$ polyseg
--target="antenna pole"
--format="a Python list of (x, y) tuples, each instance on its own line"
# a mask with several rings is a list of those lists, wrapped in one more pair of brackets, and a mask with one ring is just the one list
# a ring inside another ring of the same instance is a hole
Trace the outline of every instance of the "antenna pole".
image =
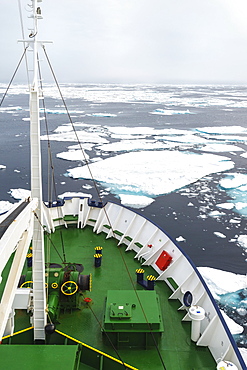
[(36, 213), (37, 217), (34, 218), (34, 228), (32, 245), (33, 251), (33, 288), (34, 310), (33, 320), (34, 330), (34, 341), (37, 343), (41, 343), (45, 341), (45, 326), (47, 322), (46, 305), (45, 276), (44, 242), (43, 225), (43, 213), (42, 190), (42, 176), (41, 159), (40, 136), (39, 98), (38, 67), (38, 51), (39, 43), (37, 39), (38, 31), (37, 23), (41, 16), (40, 6), (39, 8), (37, 3), (43, 0), (32, 0), (32, 5), (33, 29), (29, 37), (31, 40), (30, 44), (33, 54), (33, 80), (30, 89), (30, 131), (31, 153), (31, 198), (38, 198), (38, 207)]

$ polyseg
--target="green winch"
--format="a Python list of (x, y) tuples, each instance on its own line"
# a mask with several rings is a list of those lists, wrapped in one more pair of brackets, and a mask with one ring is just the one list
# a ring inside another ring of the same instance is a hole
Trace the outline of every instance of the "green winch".
[[(87, 290), (91, 291), (92, 280), (91, 275), (85, 275), (81, 274), (83, 268), (81, 264), (71, 263), (67, 263), (62, 266), (59, 264), (51, 263), (46, 266), (45, 272), (47, 295), (48, 297), (47, 310), (49, 318), (53, 322), (57, 320), (60, 310), (71, 310), (79, 308), (80, 304), (80, 297), (83, 291)], [(22, 288), (33, 288), (32, 273), (31, 268), (24, 277), (22, 274), (19, 286)]]

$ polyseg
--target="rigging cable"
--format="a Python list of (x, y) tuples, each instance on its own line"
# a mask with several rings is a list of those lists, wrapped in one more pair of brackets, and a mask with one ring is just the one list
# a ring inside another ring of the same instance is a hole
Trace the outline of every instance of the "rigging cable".
[(25, 54), (26, 54), (26, 49), (27, 51), (28, 46), (26, 46), (21, 57), (15, 70), (9, 83), (3, 96), (1, 100), (0, 105), (1, 106), (6, 96), (16, 74), (19, 68)]
[[(21, 5), (20, 0), (18, 0), (18, 4), (20, 19), (22, 35), (23, 41), (25, 37), (24, 38), (24, 33), (23, 18), (21, 9)], [(29, 88), (30, 90), (30, 82), (28, 70), (28, 65), (27, 56), (25, 53), (25, 62), (27, 75), (27, 79)], [(25, 50), (26, 44), (26, 43), (24, 40), (23, 45)]]
[[(65, 100), (63, 96), (59, 85), (50, 61), (46, 52), (44, 45), (43, 44), (43, 49), (49, 66), (51, 70), (53, 77), (58, 89), (60, 96), (62, 100), (68, 116), (70, 122), (76, 137), (79, 146), (83, 154), (85, 162), (98, 195), (98, 196), (101, 202), (102, 200), (96, 182), (94, 178), (90, 167), (81, 143), (79, 137), (75, 128), (67, 107)], [(134, 290), (145, 319), (149, 328), (150, 333), (152, 337), (153, 342), (156, 349), (162, 365), (163, 369), (166, 370), (166, 368), (162, 357), (156, 341), (152, 330), (151, 325), (148, 321), (146, 314), (135, 286), (129, 270), (120, 247), (118, 249), (119, 251), (126, 270)], [(114, 238), (116, 239), (116, 236), (112, 225), (106, 210), (104, 207), (103, 209), (107, 219)]]
[(78, 134), (76, 130), (73, 122), (69, 113), (68, 108), (66, 104), (65, 100), (63, 96), (59, 85), (50, 61), (46, 52), (44, 45), (43, 44), (43, 49), (49, 66), (53, 76), (55, 82), (59, 92), (60, 96), (65, 108), (67, 114), (74, 133), (80, 149), (83, 155), (84, 159), (85, 162), (94, 185), (94, 187), (97, 192), (98, 197), (101, 202), (102, 200), (96, 182), (94, 178), (90, 167), (84, 151), (80, 140)]
[[(106, 331), (104, 329), (100, 321), (97, 316), (93, 310), (91, 305), (87, 306), (89, 307), (100, 328), (101, 330), (106, 336), (109, 342), (116, 354), (119, 359), (122, 363), (123, 366), (125, 366), (125, 364), (123, 360), (122, 360), (120, 355), (117, 349), (110, 338), (110, 337)], [(86, 298), (84, 294), (82, 292), (82, 295), (84, 299)], [(125, 367), (126, 370), (129, 369)]]
[[(44, 117), (46, 130), (47, 139), (48, 153), (48, 159), (49, 163), (48, 168), (48, 203), (51, 204), (52, 202), (52, 184), (53, 186), (56, 199), (58, 199), (56, 188), (55, 177), (54, 166), (52, 156), (51, 145), (48, 127), (48, 123), (46, 109), (43, 91), (43, 88), (41, 74), (41, 70), (39, 60), (39, 58), (37, 58), (38, 62), (38, 69), (40, 82), (40, 86), (42, 95), (42, 101)], [(66, 263), (66, 256), (65, 251), (64, 242), (61, 230), (60, 228), (60, 236), (62, 248), (63, 256), (63, 263)], [(59, 207), (57, 207), (58, 216), (59, 222), (60, 223)], [(51, 170), (51, 175), (50, 174), (50, 168)], [(51, 187), (50, 185), (51, 182)]]

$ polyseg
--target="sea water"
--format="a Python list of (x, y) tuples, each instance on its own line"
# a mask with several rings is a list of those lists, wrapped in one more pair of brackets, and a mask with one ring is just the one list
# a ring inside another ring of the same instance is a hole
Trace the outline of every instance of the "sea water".
[[(88, 161), (103, 201), (112, 200), (131, 207), (163, 228), (188, 254), (197, 266), (202, 267), (201, 271), (222, 308), (243, 328), (245, 327), (244, 314), (245, 291), (239, 295), (239, 289), (246, 289), (247, 233), (246, 225), (247, 205), (247, 118), (247, 86), (237, 86), (102, 85), (67, 84), (60, 86), (70, 113), (69, 118), (54, 85), (44, 85), (45, 104), (41, 110), (41, 131), (43, 162), (43, 198), (48, 200), (48, 188), (50, 168), (47, 142), (51, 148), (56, 186), (51, 199), (74, 193), (91, 194), (97, 200), (97, 195), (85, 163)], [(11, 88), (0, 110), (0, 213), (10, 208), (12, 203), (28, 195), (30, 190), (29, 129), (28, 95), (24, 86), (16, 85)], [(226, 272), (231, 273), (228, 277), (229, 281), (237, 277), (240, 286), (222, 290), (222, 295), (215, 292), (222, 284)], [(246, 335), (236, 330), (238, 344), (247, 345)], [(233, 303), (228, 307), (224, 303), (230, 290)], [(222, 279), (217, 279), (217, 289), (213, 282), (220, 272)], [(0, 84), (0, 91), (3, 95), (6, 86)], [(48, 123), (44, 118), (44, 106)], [(77, 137), (82, 144), (78, 145)]]

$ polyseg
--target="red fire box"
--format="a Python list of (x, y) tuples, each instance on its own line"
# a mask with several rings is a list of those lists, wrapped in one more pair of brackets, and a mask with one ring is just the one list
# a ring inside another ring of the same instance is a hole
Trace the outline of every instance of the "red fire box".
[(163, 250), (156, 262), (156, 264), (159, 268), (160, 270), (164, 271), (170, 264), (172, 260), (172, 258), (169, 254), (168, 252), (164, 251)]

